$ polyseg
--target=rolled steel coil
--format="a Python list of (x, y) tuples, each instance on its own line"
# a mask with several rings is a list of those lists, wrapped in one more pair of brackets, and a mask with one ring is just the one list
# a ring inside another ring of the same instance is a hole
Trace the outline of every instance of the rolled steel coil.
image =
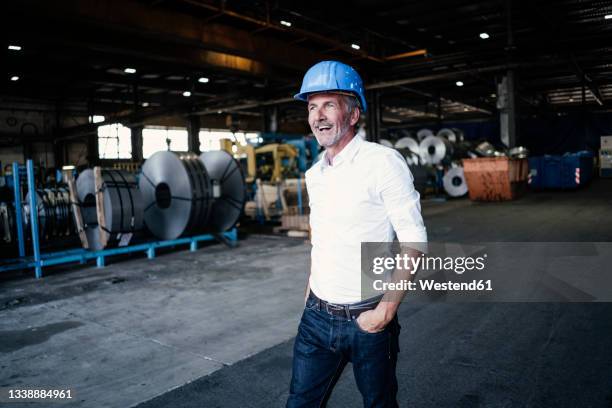
[(384, 146), (393, 148), (393, 143), (386, 139), (379, 139), (379, 144), (383, 145)]
[(452, 143), (458, 143), (462, 141), (463, 141), (464, 137), (463, 138), (463, 133), (461, 130), (454, 128), (453, 129), (449, 128), (442, 128), (437, 132), (436, 136), (443, 138), (447, 140)]
[[(68, 190), (64, 187), (54, 187), (35, 190), (38, 219), (39, 238), (45, 240), (67, 236), (73, 233), (74, 231), (70, 208), (70, 200)], [(27, 233), (30, 231), (30, 191), (26, 195), (22, 208), (23, 210), (23, 223)]]
[(213, 196), (211, 181), (204, 165), (194, 153), (179, 154), (167, 151), (161, 151), (152, 155), (143, 165), (139, 181), (139, 185), (144, 204), (144, 220), (147, 227), (155, 236), (161, 239), (174, 239), (186, 234), (192, 234), (204, 231), (207, 225), (211, 211)]
[(529, 150), (526, 148), (522, 146), (516, 146), (518, 147), (511, 148), (508, 152), (509, 157), (514, 158), (520, 159), (527, 158), (529, 155)]
[(416, 140), (411, 137), (402, 137), (395, 143), (395, 147), (405, 158), (409, 166), (417, 165), (419, 164), (420, 154), (419, 144)]
[(198, 157), (203, 164), (210, 179), (212, 187), (212, 204), (207, 229), (216, 232), (221, 232), (226, 231), (234, 226), (242, 214), (246, 200), (246, 187), (242, 170), (240, 164), (225, 150), (205, 152)]
[[(108, 169), (102, 169), (101, 173), (102, 179), (101, 191), (103, 196), (104, 206), (105, 232), (111, 234), (106, 246), (113, 246), (117, 244), (122, 234), (137, 232), (143, 228), (143, 200), (137, 184), (135, 175), (124, 170)], [(93, 169), (87, 169), (78, 176), (76, 183), (79, 203), (81, 208), (81, 212), (90, 249), (99, 250), (105, 248), (100, 239), (100, 231), (103, 227), (98, 224), (96, 205), (96, 189)]]
[(436, 165), (441, 163), (452, 155), (452, 147), (448, 140), (433, 135), (427, 137), (420, 142), (419, 147), (422, 163)]
[(420, 142), (426, 138), (430, 136), (434, 136), (434, 132), (432, 130), (425, 128), (423, 128), (416, 132), (417, 140)]
[(465, 179), (464, 172), (462, 167), (451, 167), (445, 174), (443, 177), (443, 185), (446, 192), (449, 196), (454, 197), (460, 197), (467, 194), (468, 190), (467, 184)]

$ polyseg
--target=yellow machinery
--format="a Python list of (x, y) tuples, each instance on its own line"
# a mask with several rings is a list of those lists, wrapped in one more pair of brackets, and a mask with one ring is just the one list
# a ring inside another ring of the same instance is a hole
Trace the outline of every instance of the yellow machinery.
[(285, 186), (284, 179), (296, 177), (298, 151), (295, 146), (288, 144), (270, 144), (255, 148), (249, 144), (245, 146), (224, 138), (221, 142), (221, 148), (233, 155), (236, 159), (243, 161), (246, 157), (246, 169), (245, 180), (248, 186), (252, 186), (253, 190), (252, 200), (246, 202), (245, 213), (253, 219), (260, 215), (266, 220), (278, 217), (285, 212), (287, 207), (283, 193)]
[[(292, 175), (287, 173), (295, 172), (296, 163), (295, 160), (298, 154), (297, 150), (294, 146), (287, 144), (277, 144), (276, 143), (262, 146), (255, 149), (255, 154), (259, 167), (259, 173), (262, 178), (268, 179), (272, 182), (280, 182), (285, 178)], [(270, 154), (273, 160), (268, 160)]]
[(221, 148), (227, 151), (235, 157), (239, 159), (246, 155), (246, 183), (252, 183), (257, 178), (275, 183), (282, 181), (287, 176), (294, 176), (290, 173), (295, 171), (296, 159), (298, 155), (298, 151), (293, 145), (287, 144), (270, 144), (255, 148), (251, 145), (244, 146), (239, 144), (234, 144), (230, 139), (223, 139), (221, 142)]

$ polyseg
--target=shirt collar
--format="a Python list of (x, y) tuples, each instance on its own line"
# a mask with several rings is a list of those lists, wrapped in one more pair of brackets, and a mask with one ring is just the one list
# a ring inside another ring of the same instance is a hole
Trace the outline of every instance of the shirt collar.
[[(363, 140), (359, 135), (354, 135), (351, 141), (334, 157), (333, 162), (333, 167), (337, 166), (346, 161), (352, 161), (356, 155), (359, 149), (363, 142)], [(326, 157), (326, 152), (321, 162), (321, 169), (325, 168), (330, 166)]]

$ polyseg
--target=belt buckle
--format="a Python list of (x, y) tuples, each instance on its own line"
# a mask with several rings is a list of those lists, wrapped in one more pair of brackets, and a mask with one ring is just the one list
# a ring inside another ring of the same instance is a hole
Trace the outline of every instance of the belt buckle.
[(328, 302), (325, 305), (326, 312), (329, 314), (335, 314), (331, 312), (333, 311), (338, 311), (342, 309), (342, 307)]
[(326, 312), (333, 315), (334, 313), (330, 312), (330, 307), (331, 307), (333, 311), (337, 311), (338, 312), (342, 311), (344, 315), (348, 320), (352, 320), (352, 317), (350, 313), (350, 307), (347, 305), (340, 305), (328, 303), (326, 303)]

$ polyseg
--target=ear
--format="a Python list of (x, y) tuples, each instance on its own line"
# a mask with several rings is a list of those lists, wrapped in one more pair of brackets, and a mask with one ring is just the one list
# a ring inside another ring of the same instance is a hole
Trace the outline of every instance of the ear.
[(359, 108), (355, 108), (351, 114), (350, 123), (351, 126), (355, 126), (358, 121), (359, 121), (360, 115), (360, 110)]

